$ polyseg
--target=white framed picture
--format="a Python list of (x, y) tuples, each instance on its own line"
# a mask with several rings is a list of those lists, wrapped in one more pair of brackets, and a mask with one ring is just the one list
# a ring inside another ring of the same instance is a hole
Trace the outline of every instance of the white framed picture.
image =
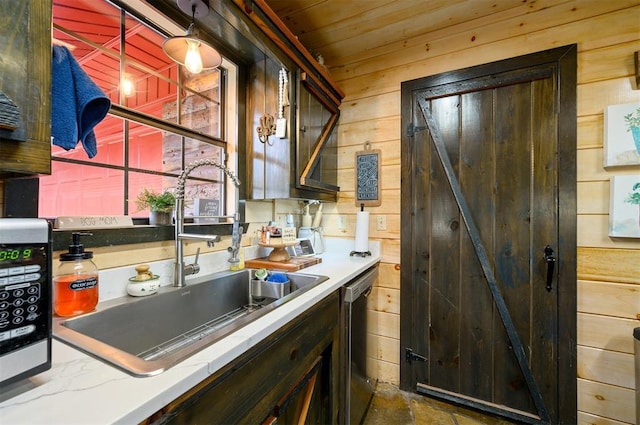
[[(194, 198), (194, 223), (219, 223), (220, 221), (218, 217), (220, 214), (220, 201), (215, 199)], [(211, 216), (216, 218), (203, 218), (207, 216)]]
[(609, 105), (604, 112), (604, 167), (610, 167), (619, 166), (640, 165), (640, 103), (628, 103), (630, 104)]
[(609, 216), (609, 237), (616, 237), (640, 238), (640, 175), (626, 175), (624, 176), (612, 176), (611, 181), (610, 209)]

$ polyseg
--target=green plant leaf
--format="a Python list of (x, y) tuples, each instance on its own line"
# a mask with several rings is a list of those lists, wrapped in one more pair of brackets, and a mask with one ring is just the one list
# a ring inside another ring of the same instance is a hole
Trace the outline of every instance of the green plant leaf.
[(630, 113), (626, 115), (624, 115), (624, 120), (627, 127), (627, 131), (628, 131), (633, 127), (639, 127), (640, 129), (640, 108), (639, 108), (634, 112)]
[(169, 212), (173, 210), (175, 206), (175, 196), (172, 192), (166, 191), (162, 193), (151, 191), (145, 188), (138, 196), (136, 199), (136, 204), (140, 211), (141, 210), (148, 208), (152, 211)]

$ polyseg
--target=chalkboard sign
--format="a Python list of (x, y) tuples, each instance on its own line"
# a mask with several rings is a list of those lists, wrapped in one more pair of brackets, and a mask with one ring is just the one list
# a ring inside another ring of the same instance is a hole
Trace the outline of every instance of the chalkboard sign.
[(213, 218), (211, 219), (199, 217), (198, 216), (220, 216), (219, 207), (220, 203), (219, 200), (199, 198), (194, 198), (194, 223), (219, 223), (219, 218)]
[(356, 191), (355, 202), (357, 207), (363, 206), (381, 206), (380, 189), (381, 166), (380, 161), (380, 150), (374, 150), (370, 149), (370, 143), (366, 142), (364, 151), (355, 152)]

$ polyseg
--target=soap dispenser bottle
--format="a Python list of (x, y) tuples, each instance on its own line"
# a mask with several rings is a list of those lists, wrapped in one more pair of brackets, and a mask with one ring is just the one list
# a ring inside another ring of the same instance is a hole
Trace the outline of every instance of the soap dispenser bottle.
[(60, 263), (53, 280), (54, 292), (53, 306), (55, 314), (64, 317), (72, 316), (89, 312), (95, 309), (99, 299), (98, 268), (92, 260), (94, 254), (90, 251), (85, 251), (83, 246), (80, 242), (80, 236), (88, 236), (92, 233), (74, 232), (72, 236), (72, 243), (68, 248), (68, 252), (60, 254)]

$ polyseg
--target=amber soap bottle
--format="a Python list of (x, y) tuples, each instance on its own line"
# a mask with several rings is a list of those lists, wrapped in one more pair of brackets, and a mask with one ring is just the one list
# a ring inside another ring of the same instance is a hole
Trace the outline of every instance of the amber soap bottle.
[(72, 316), (89, 312), (95, 309), (99, 299), (98, 268), (92, 260), (94, 254), (90, 251), (85, 251), (83, 246), (80, 242), (80, 236), (88, 236), (92, 233), (74, 232), (72, 236), (72, 243), (68, 248), (68, 252), (60, 254), (60, 263), (53, 280), (54, 292), (53, 304), (55, 315), (65, 317)]

